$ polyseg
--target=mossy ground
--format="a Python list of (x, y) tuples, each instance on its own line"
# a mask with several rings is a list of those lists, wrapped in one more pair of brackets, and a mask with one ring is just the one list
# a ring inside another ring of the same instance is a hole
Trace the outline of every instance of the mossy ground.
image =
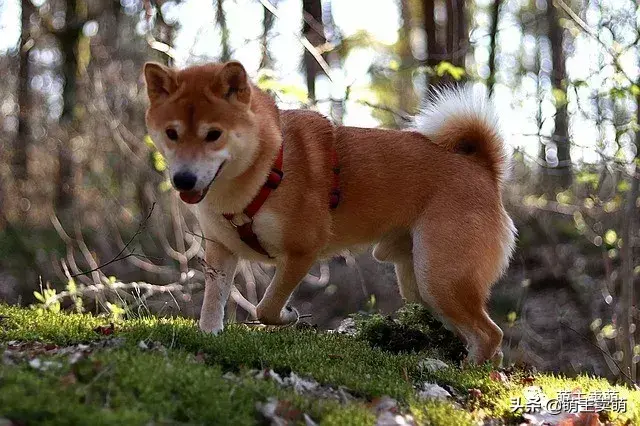
[[(0, 305), (0, 357), (19, 341), (27, 354), (22, 361), (0, 362), (0, 418), (19, 424), (221, 424), (239, 425), (267, 423), (255, 406), (275, 398), (289, 408), (282, 416), (304, 425), (303, 412), (320, 424), (374, 424), (376, 398), (388, 396), (398, 401), (402, 412), (411, 414), (420, 424), (451, 425), (474, 424), (486, 418), (500, 419), (508, 423), (517, 423), (519, 416), (510, 412), (510, 398), (522, 396), (527, 380), (522, 380), (524, 373), (513, 372), (506, 381), (497, 379), (489, 366), (460, 369), (456, 364), (456, 342), (440, 348), (417, 347), (422, 351), (398, 350), (377, 344), (372, 336), (394, 336), (393, 323), (398, 326), (399, 333), (408, 331), (419, 341), (446, 343), (446, 333), (436, 337), (432, 332), (444, 333), (436, 324), (418, 318), (420, 311), (404, 310), (395, 322), (375, 315), (370, 321), (360, 319), (360, 337), (289, 328), (270, 330), (250, 328), (240, 325), (230, 326), (219, 337), (202, 334), (192, 320), (154, 318), (134, 319), (118, 322), (107, 334), (96, 328), (110, 323), (108, 319), (89, 315), (54, 313)], [(252, 369), (270, 369), (283, 375), (293, 372), (333, 388), (344, 387), (357, 399), (348, 403), (298, 393), (271, 380), (259, 380), (247, 373)], [(584, 377), (573, 379), (537, 374), (534, 382), (545, 391), (615, 389), (606, 380)], [(427, 380), (447, 387), (457, 395), (454, 401), (422, 401), (417, 397), (416, 386)], [(623, 424), (627, 419), (640, 424), (640, 393), (617, 385), (620, 396), (627, 399), (627, 414), (609, 415), (611, 419)], [(433, 373), (418, 368), (421, 359), (436, 355), (453, 366)], [(80, 360), (70, 363), (68, 354), (47, 348), (62, 348), (81, 343), (91, 344)], [(27, 362), (35, 358), (43, 362), (52, 361), (45, 369)], [(37, 355), (30, 351), (30, 345), (39, 345)]]

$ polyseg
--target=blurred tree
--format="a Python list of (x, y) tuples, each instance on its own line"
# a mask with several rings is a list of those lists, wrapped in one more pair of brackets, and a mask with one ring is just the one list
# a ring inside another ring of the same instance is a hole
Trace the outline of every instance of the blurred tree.
[(54, 32), (58, 40), (62, 56), (62, 67), (61, 72), (63, 80), (62, 109), (59, 122), (68, 133), (68, 139), (61, 142), (58, 149), (58, 181), (57, 185), (58, 191), (56, 199), (56, 208), (63, 209), (70, 207), (72, 203), (74, 192), (74, 170), (73, 149), (72, 145), (77, 128), (76, 116), (79, 106), (77, 102), (78, 80), (78, 45), (82, 35), (83, 22), (82, 15), (86, 10), (86, 3), (82, 0), (65, 0), (64, 16), (65, 20), (64, 28)]
[(31, 138), (29, 123), (31, 111), (30, 106), (31, 102), (29, 85), (30, 81), (30, 52), (34, 44), (31, 34), (31, 18), (34, 11), (34, 7), (30, 0), (21, 0), (21, 32), (18, 46), (19, 52), (19, 62), (17, 96), (19, 112), (18, 113), (18, 129), (14, 140), (13, 153), (13, 172), (16, 179), (21, 180), (27, 179), (28, 175), (27, 155)]
[[(335, 47), (340, 45), (342, 41), (342, 37), (339, 29), (334, 22), (333, 17), (332, 0), (326, 0), (322, 2), (323, 9), (322, 14), (323, 29), (328, 42), (332, 47), (327, 54), (327, 62), (332, 70), (337, 70), (343, 67), (343, 63), (344, 57), (341, 57), (340, 50)], [(332, 97), (330, 111), (330, 115), (333, 122), (339, 125), (343, 123), (345, 108), (343, 99), (340, 97)]]
[[(444, 57), (445, 51), (444, 47), (439, 42), (437, 34), (437, 27), (435, 17), (435, 10), (436, 4), (435, 0), (423, 0), (423, 22), (426, 38), (426, 65), (433, 71)], [(434, 85), (437, 81), (437, 77), (434, 75), (430, 76), (427, 72), (427, 82), (426, 89), (428, 94), (430, 90), (430, 86)]]
[[(173, 65), (173, 58), (170, 52), (172, 48), (175, 36), (178, 29), (178, 24), (174, 21), (169, 22), (166, 18), (162, 7), (165, 2), (155, 1), (154, 5), (156, 12), (156, 20), (154, 26), (155, 39), (162, 43), (166, 47), (161, 51), (156, 51), (160, 61), (166, 65), (171, 66)], [(217, 20), (221, 19), (222, 39), (223, 53), (224, 55), (224, 45), (227, 44), (227, 48), (228, 50), (228, 34), (226, 31), (226, 20), (223, 10), (221, 17), (216, 15)], [(222, 10), (222, 0), (218, 1), (218, 10)]]
[[(303, 0), (303, 34), (315, 48), (326, 43), (322, 18), (322, 5), (320, 0)], [(303, 59), (309, 100), (314, 102), (316, 98), (315, 87), (315, 81), (317, 76), (321, 69), (316, 60), (310, 52), (305, 49)]]
[(554, 101), (556, 109), (555, 118), (555, 126), (552, 140), (546, 144), (542, 160), (548, 163), (552, 167), (545, 167), (542, 171), (543, 185), (549, 192), (568, 188), (572, 181), (572, 170), (568, 127), (569, 123), (567, 107), (567, 78), (564, 47), (565, 31), (560, 22), (557, 9), (552, 2), (547, 2), (546, 13), (548, 37), (551, 49), (552, 65), (550, 76)]
[[(260, 68), (271, 68), (272, 64), (272, 60), (269, 51), (269, 32), (270, 32), (274, 22), (274, 16), (268, 9), (263, 7), (263, 29), (261, 37), (261, 55)], [(273, 0), (272, 2), (277, 8), (277, 0)]]
[(491, 25), (489, 34), (490, 36), (490, 47), (488, 63), (489, 71), (489, 76), (487, 80), (488, 93), (491, 95), (496, 81), (496, 61), (497, 45), (498, 27), (500, 15), (500, 9), (502, 4), (502, 0), (494, 0), (492, 11)]
[[(640, 221), (639, 217), (640, 203), (640, 90), (636, 90), (635, 98), (636, 108), (635, 155), (629, 169), (629, 185), (624, 212), (625, 219), (622, 224), (621, 235), (622, 240), (621, 259), (621, 288), (617, 314), (620, 319), (621, 327), (621, 333), (622, 365), (635, 381), (638, 377), (638, 350), (636, 346), (636, 338), (638, 334), (636, 324), (638, 311), (637, 306), (637, 301), (640, 294), (640, 287), (636, 285), (636, 275), (640, 275), (640, 263), (636, 265), (637, 254), (634, 249), (640, 245)], [(640, 87), (640, 76), (636, 83), (636, 87)], [(638, 28), (638, 39), (640, 39), (640, 28)], [(638, 60), (640, 66), (640, 54)]]
[(220, 60), (224, 62), (231, 60), (231, 55), (229, 43), (229, 30), (227, 26), (226, 17), (226, 13), (225, 15), (223, 0), (216, 0), (216, 20), (217, 24), (220, 28), (221, 33), (221, 37), (220, 41), (222, 49)]
[(446, 49), (447, 58), (453, 65), (464, 68), (465, 64), (465, 58), (469, 43), (469, 37), (467, 29), (466, 14), (465, 12), (466, 8), (464, 0), (446, 0), (447, 22), (447, 51)]
[(408, 112), (413, 110), (417, 103), (416, 94), (413, 85), (413, 72), (416, 66), (416, 61), (412, 52), (411, 37), (413, 21), (410, 0), (400, 0), (399, 4), (401, 17), (401, 24), (398, 33), (398, 40), (396, 44), (396, 48), (400, 61), (399, 69), (397, 73), (397, 78), (395, 79), (396, 91), (398, 95), (398, 108), (402, 111)]

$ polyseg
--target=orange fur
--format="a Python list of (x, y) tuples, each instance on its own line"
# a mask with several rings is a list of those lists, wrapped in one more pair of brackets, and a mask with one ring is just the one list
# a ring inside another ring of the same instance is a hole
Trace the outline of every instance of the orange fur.
[[(498, 356), (502, 333), (487, 315), (485, 307), (491, 287), (506, 267), (514, 242), (513, 224), (502, 206), (501, 187), (507, 168), (500, 138), (487, 105), (466, 92), (446, 92), (438, 96), (416, 119), (416, 131), (403, 131), (334, 126), (319, 113), (301, 110), (279, 111), (270, 98), (246, 80), (246, 73), (238, 62), (191, 67), (178, 72), (150, 63), (144, 69), (151, 103), (146, 116), (150, 133), (169, 161), (171, 174), (186, 170), (198, 177), (194, 192), (206, 194), (196, 209), (207, 239), (206, 260), (217, 273), (208, 276), (200, 327), (209, 332), (221, 331), (224, 303), (229, 294), (238, 258), (276, 263), (276, 274), (255, 312), (260, 321), (280, 325), (295, 320), (296, 314), (285, 306), (291, 293), (317, 258), (330, 256), (350, 247), (378, 242), (373, 254), (378, 260), (394, 262), (403, 298), (429, 305), (468, 342), (471, 360), (479, 362)], [(284, 143), (284, 179), (254, 218), (253, 227), (262, 245), (275, 259), (266, 258), (244, 245), (222, 213), (240, 214), (261, 188), (281, 144)], [(332, 174), (329, 154), (335, 148), (341, 167), (341, 201), (337, 209), (331, 211), (328, 205)], [(215, 142), (203, 142), (203, 127), (212, 126), (223, 133)], [(179, 126), (179, 141), (171, 141), (163, 134), (170, 126)]]

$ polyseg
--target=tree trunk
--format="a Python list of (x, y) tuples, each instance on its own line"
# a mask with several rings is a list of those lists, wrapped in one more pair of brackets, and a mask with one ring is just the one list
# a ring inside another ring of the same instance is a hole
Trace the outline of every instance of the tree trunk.
[[(445, 50), (440, 44), (437, 38), (437, 26), (435, 20), (435, 0), (423, 0), (423, 22), (426, 38), (427, 51), (426, 54), (426, 64), (433, 72), (444, 56)], [(438, 77), (433, 74), (427, 74), (427, 81), (426, 88), (428, 94), (432, 85), (437, 84)]]
[(549, 1), (546, 13), (548, 29), (548, 35), (551, 47), (552, 61), (552, 68), (550, 77), (556, 101), (555, 130), (554, 129), (553, 140), (557, 149), (557, 159), (558, 163), (556, 168), (546, 168), (547, 172), (553, 172), (553, 178), (549, 182), (553, 184), (553, 188), (548, 188), (554, 191), (564, 189), (570, 186), (572, 182), (570, 148), (568, 130), (568, 117), (566, 95), (566, 76), (565, 59), (563, 47), (564, 30), (560, 25), (556, 7)]
[[(303, 34), (314, 47), (320, 46), (326, 42), (322, 21), (322, 6), (320, 0), (303, 0)], [(311, 53), (305, 50), (304, 55), (304, 65), (309, 101), (314, 102), (316, 98), (315, 89), (315, 83), (316, 77), (320, 70), (319, 65)]]
[[(640, 200), (640, 130), (636, 130), (636, 154), (630, 176), (630, 189), (627, 195), (626, 205), (621, 235), (622, 239), (621, 260), (621, 289), (619, 297), (618, 314), (620, 321), (621, 334), (620, 339), (623, 356), (621, 365), (635, 382), (637, 379), (637, 365), (633, 362), (635, 342), (634, 323), (634, 316), (636, 308), (635, 281), (634, 268), (636, 264), (635, 259), (634, 247), (638, 234), (639, 226), (637, 200)], [(636, 95), (636, 118), (640, 121), (640, 95)]]
[[(263, 31), (261, 37), (261, 57), (260, 68), (268, 68), (272, 66), (272, 61), (268, 51), (268, 36), (271, 29), (273, 25), (274, 20), (274, 16), (268, 9), (263, 7)], [(277, 0), (273, 0), (272, 2), (277, 8)]]
[(411, 34), (412, 22), (411, 11), (409, 3), (410, 0), (400, 0), (400, 9), (402, 22), (399, 30), (398, 39), (398, 53), (400, 57), (400, 67), (396, 81), (396, 90), (398, 94), (398, 107), (400, 111), (407, 112), (411, 111), (415, 105), (415, 92), (413, 86), (413, 68), (415, 61), (411, 48)]
[(453, 0), (455, 5), (454, 10), (456, 38), (455, 36), (454, 50), (452, 52), (452, 63), (459, 67), (465, 68), (465, 61), (467, 52), (469, 48), (469, 37), (466, 13), (465, 4), (464, 0)]
[(445, 0), (446, 8), (446, 51), (449, 61), (453, 63), (454, 59), (454, 53), (457, 47), (456, 38), (457, 34), (457, 30), (456, 13), (455, 6), (456, 0)]
[(501, 4), (502, 4), (502, 0), (495, 0), (492, 11), (492, 18), (490, 32), (490, 53), (488, 62), (489, 72), (487, 83), (488, 90), (490, 95), (492, 94), (496, 80), (496, 65), (497, 33), (499, 21)]
[(29, 89), (30, 77), (30, 64), (29, 59), (31, 46), (33, 42), (30, 36), (30, 19), (34, 9), (30, 0), (21, 0), (21, 33), (19, 43), (19, 65), (17, 94), (19, 110), (18, 119), (18, 127), (13, 149), (13, 174), (17, 180), (25, 180), (28, 176), (27, 162), (28, 162), (27, 154), (31, 139), (29, 122), (30, 116), (30, 93)]
[(68, 134), (66, 140), (61, 142), (58, 151), (58, 192), (56, 202), (56, 208), (65, 209), (71, 206), (74, 192), (74, 177), (73, 150), (71, 144), (76, 129), (75, 110), (77, 106), (77, 81), (78, 65), (77, 48), (82, 32), (82, 27), (78, 14), (78, 2), (83, 0), (66, 0), (65, 29), (57, 35), (62, 55), (63, 99), (62, 111), (59, 121)]
[[(326, 40), (334, 45), (338, 45), (340, 41), (338, 36), (339, 32), (333, 19), (332, 8), (332, 0), (323, 0), (323, 26), (328, 39)], [(343, 122), (345, 111), (345, 103), (344, 99), (336, 98), (332, 97), (330, 109), (330, 116), (333, 122), (337, 125), (341, 125)], [(336, 48), (327, 53), (327, 61), (331, 70), (338, 70), (342, 68), (343, 59)]]
[(220, 28), (221, 32), (221, 42), (222, 48), (221, 61), (224, 62), (229, 61), (231, 58), (229, 43), (229, 31), (227, 26), (226, 17), (223, 5), (223, 0), (217, 0), (217, 4), (216, 21)]

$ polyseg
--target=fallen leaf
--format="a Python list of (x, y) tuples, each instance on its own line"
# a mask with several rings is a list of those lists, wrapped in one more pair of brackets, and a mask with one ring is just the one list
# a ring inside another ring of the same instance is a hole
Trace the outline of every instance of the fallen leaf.
[(499, 371), (496, 370), (491, 372), (489, 378), (490, 376), (490, 380), (501, 383), (505, 383), (509, 382), (507, 377), (503, 372)]
[(72, 372), (70, 372), (60, 378), (60, 382), (63, 387), (68, 387), (77, 383), (77, 380), (78, 382), (76, 375)]
[(598, 414), (594, 413), (580, 413), (580, 415), (571, 417), (563, 420), (558, 423), (558, 426), (603, 426), (603, 424), (600, 420)]
[(482, 394), (481, 390), (474, 388), (470, 389), (468, 389), (469, 395), (470, 398), (474, 400), (478, 400), (482, 398), (483, 395)]
[(107, 326), (99, 326), (93, 329), (93, 331), (101, 335), (106, 335), (104, 336), (112, 335), (114, 332), (114, 325), (115, 324), (111, 323)]

